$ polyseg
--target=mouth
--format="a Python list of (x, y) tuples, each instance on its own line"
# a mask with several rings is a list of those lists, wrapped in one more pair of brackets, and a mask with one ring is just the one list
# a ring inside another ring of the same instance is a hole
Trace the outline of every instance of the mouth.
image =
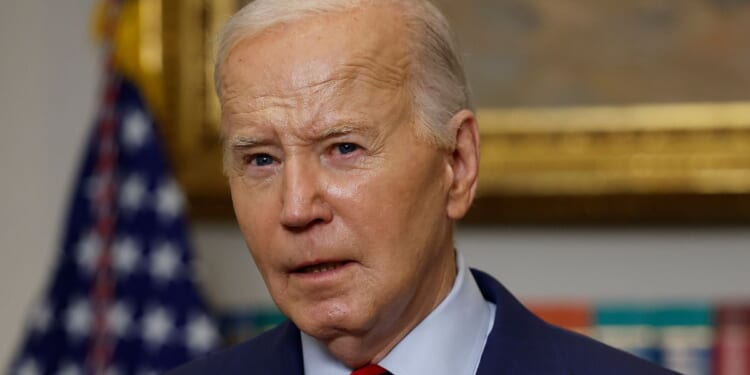
[(336, 261), (334, 262), (317, 262), (310, 264), (303, 265), (292, 270), (292, 273), (299, 274), (316, 274), (334, 271), (352, 262), (348, 261)]

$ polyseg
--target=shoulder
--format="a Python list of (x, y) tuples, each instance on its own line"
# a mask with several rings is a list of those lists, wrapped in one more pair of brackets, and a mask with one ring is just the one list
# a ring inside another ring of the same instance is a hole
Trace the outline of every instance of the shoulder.
[(228, 374), (246, 374), (251, 368), (253, 374), (277, 374), (280, 369), (284, 369), (285, 373), (293, 374), (295, 371), (286, 371), (292, 368), (296, 368), (301, 362), (301, 349), (298, 329), (289, 321), (255, 338), (232, 347), (215, 352), (165, 373), (169, 375)]
[(650, 375), (665, 375), (678, 373), (663, 368), (643, 359), (590, 338), (543, 322), (549, 329), (549, 350), (558, 353), (559, 362), (572, 373), (581, 375), (592, 374), (590, 375), (605, 373), (615, 375), (637, 374)]
[(523, 374), (530, 373), (592, 375), (605, 374), (618, 375), (622, 374), (665, 375), (674, 373), (630, 354), (587, 337), (549, 324), (537, 317), (527, 309), (506, 289), (495, 279), (481, 271), (473, 270), (473, 274), (485, 299), (497, 305), (494, 324), (486, 343), (478, 374)]

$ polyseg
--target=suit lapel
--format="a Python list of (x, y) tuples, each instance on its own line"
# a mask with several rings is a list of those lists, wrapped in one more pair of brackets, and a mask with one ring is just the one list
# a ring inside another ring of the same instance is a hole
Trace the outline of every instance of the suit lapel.
[(529, 311), (499, 283), (490, 276), (480, 271), (471, 270), (485, 299), (496, 305), (496, 314), (492, 330), (487, 340), (477, 373), (479, 375), (519, 374), (536, 373), (551, 373), (549, 367), (554, 355), (538, 344), (545, 342), (546, 330), (545, 325)]

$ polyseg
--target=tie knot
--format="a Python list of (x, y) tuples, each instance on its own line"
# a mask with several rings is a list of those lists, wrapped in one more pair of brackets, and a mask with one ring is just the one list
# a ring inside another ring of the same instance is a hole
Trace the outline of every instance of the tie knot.
[(379, 366), (375, 364), (371, 364), (366, 366), (365, 366), (355, 370), (350, 375), (391, 375), (391, 373)]

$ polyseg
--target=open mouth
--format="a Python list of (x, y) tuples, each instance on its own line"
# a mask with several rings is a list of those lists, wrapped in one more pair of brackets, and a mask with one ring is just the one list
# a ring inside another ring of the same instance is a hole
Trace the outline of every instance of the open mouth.
[(293, 271), (295, 273), (312, 274), (326, 272), (334, 270), (343, 266), (349, 263), (348, 261), (342, 261), (338, 262), (332, 262), (318, 263), (298, 268)]

